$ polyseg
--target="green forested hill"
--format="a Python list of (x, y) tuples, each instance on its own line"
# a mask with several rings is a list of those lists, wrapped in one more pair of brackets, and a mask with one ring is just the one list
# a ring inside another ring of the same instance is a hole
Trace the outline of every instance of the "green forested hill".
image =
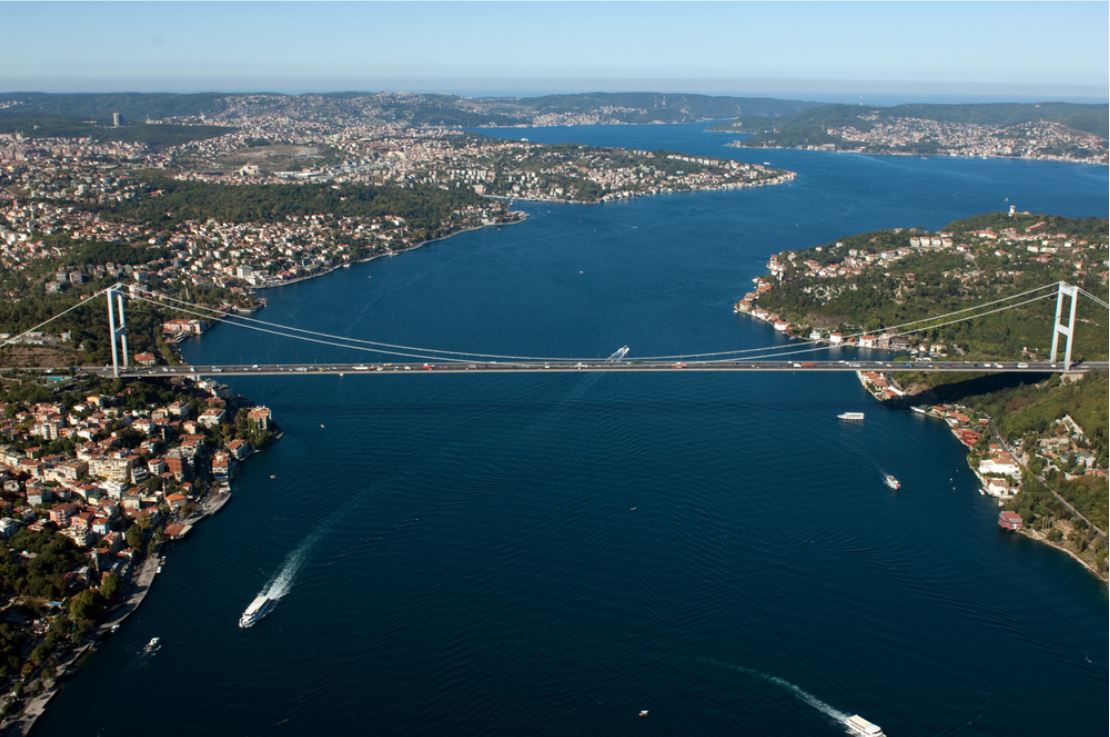
[(446, 190), (435, 187), (368, 186), (317, 184), (267, 184), (231, 186), (153, 177), (149, 183), (150, 190), (160, 192), (159, 196), (145, 196), (102, 211), (106, 216), (155, 225), (170, 225), (192, 219), (215, 219), (233, 222), (261, 221), (292, 215), (330, 213), (342, 216), (371, 216), (399, 215), (418, 227), (439, 228), (455, 208), (482, 201), (480, 197), (468, 189)]
[[(911, 237), (940, 235), (919, 229), (898, 229), (857, 235), (796, 252), (782, 279), (758, 299), (758, 305), (788, 319), (806, 332), (811, 328), (874, 331), (1004, 297), (1062, 280), (1078, 285), (1095, 294), (1105, 293), (1104, 281), (1108, 220), (1099, 218), (1076, 219), (1045, 215), (991, 213), (954, 222), (939, 231), (953, 242), (949, 248), (916, 251), (908, 248)], [(944, 342), (950, 355), (968, 358), (1003, 358), (1021, 356), (1026, 349), (1044, 357), (1050, 340), (1054, 300), (1047, 299), (911, 336), (911, 341)], [(1110, 325), (1105, 311), (1084, 299), (1078, 312), (1075, 358), (1093, 360), (1107, 358), (1107, 335)], [(871, 257), (872, 264), (833, 278), (812, 273), (805, 261), (839, 265)], [(1007, 240), (1005, 233), (1014, 232), (1015, 238), (1028, 239), (1030, 228), (1035, 233), (1049, 235), (1055, 253), (1032, 253), (1027, 247), (1041, 248), (1041, 240)], [(904, 249), (910, 252), (890, 260), (874, 258), (877, 254)], [(998, 238), (981, 238), (976, 234), (987, 229), (1000, 234)]]

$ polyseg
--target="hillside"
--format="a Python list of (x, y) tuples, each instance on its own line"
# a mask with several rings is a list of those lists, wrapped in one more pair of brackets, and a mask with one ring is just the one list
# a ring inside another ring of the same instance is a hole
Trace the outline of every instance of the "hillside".
[(749, 147), (820, 148), (878, 153), (1012, 156), (1026, 158), (1064, 158), (1099, 161), (1104, 159), (1110, 122), (1106, 105), (1047, 102), (1041, 103), (945, 104), (913, 104), (884, 107), (835, 104), (805, 109), (771, 121), (760, 117), (742, 117), (718, 129), (748, 133), (747, 137), (733, 145)]

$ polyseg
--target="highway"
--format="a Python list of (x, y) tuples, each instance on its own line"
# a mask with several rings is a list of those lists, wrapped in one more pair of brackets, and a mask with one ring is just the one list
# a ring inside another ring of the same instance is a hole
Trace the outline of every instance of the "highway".
[[(595, 361), (470, 362), (466, 361), (394, 363), (254, 364), (133, 367), (119, 370), (121, 377), (209, 376), (264, 376), (398, 374), (426, 373), (443, 374), (488, 373), (554, 373), (577, 372), (631, 373), (662, 372), (775, 372), (886, 371), (1004, 373), (1015, 372), (1038, 373), (1064, 373), (1063, 363), (1033, 362), (875, 361), (871, 360), (841, 361), (643, 361), (627, 360), (611, 361), (599, 358)], [(1072, 363), (1068, 373), (1082, 373), (1108, 370), (1107, 362)], [(112, 367), (81, 367), (82, 372), (104, 376), (112, 376)]]

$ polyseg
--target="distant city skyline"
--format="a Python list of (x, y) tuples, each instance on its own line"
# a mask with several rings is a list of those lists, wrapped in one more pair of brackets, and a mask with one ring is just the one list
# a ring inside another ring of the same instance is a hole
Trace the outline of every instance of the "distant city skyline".
[(348, 90), (389, 90), (522, 95), (557, 92), (642, 90), (897, 102), (903, 100), (1106, 100), (1108, 83), (1107, 2), (903, 3), (899, 2), (579, 3), (87, 3), (4, 3), (0, 10), (11, 33), (0, 50), (0, 90), (63, 92), (124, 91), (266, 91), (291, 93)]

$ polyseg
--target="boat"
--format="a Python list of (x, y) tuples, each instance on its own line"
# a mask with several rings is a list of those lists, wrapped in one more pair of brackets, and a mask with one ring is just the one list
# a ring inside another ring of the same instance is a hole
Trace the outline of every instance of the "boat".
[(845, 720), (845, 724), (851, 734), (858, 735), (861, 737), (886, 737), (882, 729), (877, 725), (857, 714), (850, 716)]
[(111, 626), (110, 631), (113, 633), (118, 632), (120, 625), (121, 624), (117, 623)]
[(841, 420), (852, 421), (863, 421), (865, 417), (864, 412), (844, 412), (837, 415), (837, 418)]
[(241, 628), (250, 628), (268, 614), (274, 607), (276, 600), (270, 598), (264, 594), (260, 594), (250, 603), (239, 619), (238, 626)]
[(901, 488), (901, 484), (899, 480), (891, 474), (888, 473), (884, 473), (884, 482), (889, 488), (893, 490), (897, 490)]
[(642, 717), (647, 717), (649, 714), (649, 710), (645, 709), (639, 712), (639, 717), (644, 718)]
[(160, 648), (160, 637), (155, 636), (148, 642), (144, 649), (147, 654), (155, 652)]

